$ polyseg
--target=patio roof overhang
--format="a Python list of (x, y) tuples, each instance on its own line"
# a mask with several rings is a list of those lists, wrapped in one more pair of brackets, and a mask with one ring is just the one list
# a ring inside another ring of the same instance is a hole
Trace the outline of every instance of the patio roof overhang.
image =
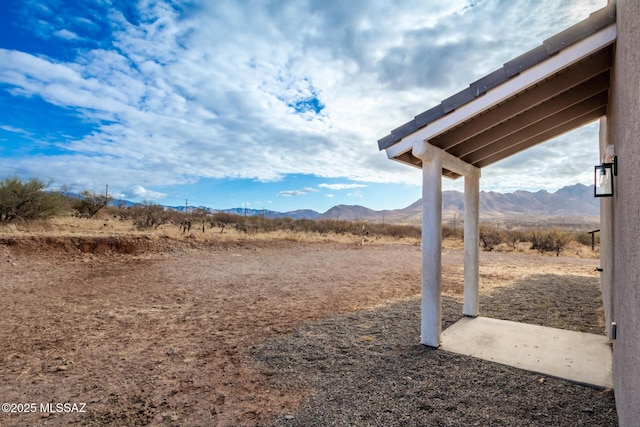
[[(424, 141), (467, 163), (479, 168), (485, 167), (531, 147), (589, 123), (606, 115), (616, 36), (615, 15), (615, 2), (594, 13), (585, 20), (543, 42), (540, 46), (508, 62), (504, 66), (473, 83), (466, 89), (446, 99), (436, 106), (422, 113), (378, 141), (380, 150), (386, 150), (388, 158), (421, 168), (423, 162), (411, 152), (416, 143)], [(460, 174), (447, 169), (445, 164), (442, 175), (454, 179)]]

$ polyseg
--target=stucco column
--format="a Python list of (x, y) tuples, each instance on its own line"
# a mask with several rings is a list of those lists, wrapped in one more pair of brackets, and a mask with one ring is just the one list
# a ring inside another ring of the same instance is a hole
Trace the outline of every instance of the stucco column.
[(441, 231), (442, 213), (442, 155), (440, 150), (432, 150), (428, 156), (422, 156), (422, 171), (423, 175), (422, 192), (422, 295), (421, 310), (421, 344), (436, 347), (440, 346), (440, 339), (442, 319), (441, 306), (441, 251), (442, 235)]
[(464, 177), (465, 218), (464, 225), (464, 292), (463, 313), (465, 316), (476, 317), (479, 315), (479, 194), (479, 183), (480, 175), (479, 171)]

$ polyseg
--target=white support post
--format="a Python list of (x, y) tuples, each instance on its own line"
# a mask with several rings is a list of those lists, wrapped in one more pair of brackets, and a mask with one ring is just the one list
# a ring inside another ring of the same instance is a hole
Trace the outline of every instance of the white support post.
[(441, 295), (441, 246), (442, 236), (441, 231), (442, 209), (442, 155), (441, 150), (432, 150), (429, 157), (425, 156), (422, 159), (423, 184), (422, 195), (422, 209), (423, 213), (422, 226), (422, 290), (421, 313), (421, 343), (433, 347), (439, 347), (442, 322)]
[(464, 177), (465, 216), (464, 229), (464, 292), (463, 313), (465, 316), (476, 317), (479, 315), (479, 193), (479, 181), (480, 175), (479, 170), (477, 172)]
[(441, 230), (442, 214), (442, 167), (465, 177), (465, 221), (464, 262), (465, 266), (463, 315), (478, 317), (479, 309), (479, 190), (480, 169), (424, 141), (417, 140), (413, 142), (412, 154), (422, 161), (423, 182), (422, 213), (422, 288), (421, 319), (421, 343), (433, 347), (439, 347), (442, 323), (441, 284), (441, 256), (442, 234)]

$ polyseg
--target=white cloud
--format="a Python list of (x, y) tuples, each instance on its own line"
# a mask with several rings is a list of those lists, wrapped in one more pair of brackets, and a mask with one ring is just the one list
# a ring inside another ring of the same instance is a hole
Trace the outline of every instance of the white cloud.
[(18, 128), (14, 126), (8, 125), (0, 125), (0, 129), (4, 130), (8, 132), (14, 133), (29, 137), (33, 134), (32, 133), (24, 129)]
[(340, 190), (356, 188), (362, 188), (367, 187), (367, 185), (361, 184), (332, 184), (322, 183), (317, 186), (319, 187), (334, 190)]
[(66, 29), (62, 29), (55, 32), (54, 35), (57, 37), (68, 40), (80, 40), (81, 38), (75, 33)]
[(151, 190), (145, 189), (144, 187), (137, 185), (139, 186), (134, 186), (131, 190), (133, 196), (137, 198), (147, 200), (151, 200), (160, 199), (166, 197), (166, 194), (159, 192)]
[[(76, 49), (74, 60), (0, 49), (0, 83), (16, 97), (39, 97), (51, 105), (76, 113), (80, 121), (93, 124), (93, 131), (58, 143), (59, 154), (11, 160), (27, 170), (46, 170), (66, 181), (82, 180), (127, 189), (132, 181), (144, 186), (184, 184), (203, 178), (246, 178), (272, 182), (288, 174), (310, 174), (327, 178), (341, 178), (364, 182), (420, 184), (420, 176), (415, 170), (392, 162), (377, 150), (377, 139), (482, 76), (604, 5), (604, 0), (477, 2), (441, 0), (428, 2), (412, 1), (392, 5), (384, 2), (368, 2), (366, 6), (344, 2), (286, 2), (275, 8), (264, 2), (204, 2), (198, 6), (182, 5), (182, 11), (162, 2), (137, 2), (136, 24), (107, 4), (105, 11), (84, 17), (64, 16), (64, 11), (40, 10), (42, 34), (56, 34), (60, 43), (77, 38), (86, 40), (99, 33), (98, 16), (108, 21), (113, 40), (97, 40), (92, 49)], [(503, 164), (500, 174), (521, 174), (510, 182), (526, 182), (527, 166)], [(337, 190), (359, 188), (359, 184), (320, 184), (322, 188)], [(296, 105), (311, 105), (316, 102), (325, 108), (317, 112), (311, 107), (296, 113)], [(302, 195), (316, 190), (304, 189), (281, 192), (281, 196)], [(595, 137), (592, 128), (581, 135), (586, 139)], [(542, 149), (540, 159), (548, 155), (550, 150)]]
[(318, 192), (319, 190), (309, 187), (307, 187), (302, 189), (296, 190), (288, 190), (282, 191), (277, 194), (278, 196), (289, 197), (305, 195), (315, 192)]

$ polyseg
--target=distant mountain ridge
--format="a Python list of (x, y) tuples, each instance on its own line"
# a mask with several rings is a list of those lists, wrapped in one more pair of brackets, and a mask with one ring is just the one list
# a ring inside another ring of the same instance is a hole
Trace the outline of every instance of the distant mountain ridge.
[[(581, 184), (563, 187), (552, 194), (544, 190), (533, 192), (519, 190), (512, 193), (480, 192), (480, 216), (483, 221), (503, 220), (508, 221), (540, 221), (549, 219), (584, 222), (597, 222), (599, 215), (599, 199), (594, 197), (594, 187)], [(221, 212), (245, 216), (263, 216), (267, 218), (289, 217), (295, 219), (363, 221), (420, 225), (422, 216), (422, 204), (420, 199), (407, 207), (402, 209), (376, 211), (360, 205), (337, 205), (323, 213), (307, 209), (284, 212), (260, 209), (235, 208), (222, 210), (204, 207), (199, 207), (212, 213)], [(464, 194), (457, 191), (444, 191), (442, 195), (443, 217), (444, 221), (451, 221), (457, 218), (462, 219), (464, 212)], [(186, 206), (176, 206), (168, 208), (184, 212)], [(189, 211), (198, 207), (188, 207)], [(115, 200), (111, 204), (118, 204)]]

